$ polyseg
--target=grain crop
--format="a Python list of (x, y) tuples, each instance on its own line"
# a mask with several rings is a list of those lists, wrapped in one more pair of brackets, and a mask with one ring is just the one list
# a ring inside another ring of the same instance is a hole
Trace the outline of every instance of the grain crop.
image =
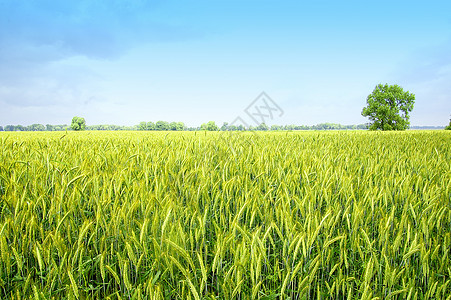
[(45, 132), (0, 133), (0, 299), (335, 299), (451, 299), (451, 133), (441, 131), (373, 132), (338, 131), (328, 132)]

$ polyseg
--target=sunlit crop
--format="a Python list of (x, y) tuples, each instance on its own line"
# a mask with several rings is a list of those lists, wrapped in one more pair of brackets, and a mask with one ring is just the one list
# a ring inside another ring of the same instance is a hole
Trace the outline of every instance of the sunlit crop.
[(443, 131), (373, 132), (273, 132), (267, 133), (189, 132), (108, 132), (0, 133), (0, 298), (71, 299), (274, 299), (445, 299), (451, 298), (451, 133)]

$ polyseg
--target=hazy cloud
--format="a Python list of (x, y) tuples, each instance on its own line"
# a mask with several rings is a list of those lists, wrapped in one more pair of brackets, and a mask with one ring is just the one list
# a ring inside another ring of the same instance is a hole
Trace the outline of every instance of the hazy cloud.
[(93, 100), (92, 81), (97, 75), (88, 68), (71, 64), (61, 63), (73, 57), (84, 57), (89, 60), (112, 60), (119, 57), (135, 46), (146, 42), (167, 41), (189, 38), (194, 35), (183, 28), (152, 21), (152, 11), (160, 5), (160, 1), (129, 0), (93, 1), (88, 0), (76, 1), (26, 0), (22, 1), (0, 0), (0, 103), (18, 106), (75, 105), (79, 103), (87, 103)]
[[(150, 14), (154, 6), (159, 4), (155, 1), (29, 1), (19, 1), (2, 0), (0, 6), (0, 30), (1, 60), (21, 59), (26, 61), (33, 60), (43, 61), (56, 60), (73, 55), (82, 55), (92, 58), (113, 58), (131, 46), (134, 42), (158, 39), (162, 29), (175, 35), (177, 34), (176, 30), (169, 25), (153, 24)], [(154, 31), (152, 35), (152, 27), (156, 27)]]

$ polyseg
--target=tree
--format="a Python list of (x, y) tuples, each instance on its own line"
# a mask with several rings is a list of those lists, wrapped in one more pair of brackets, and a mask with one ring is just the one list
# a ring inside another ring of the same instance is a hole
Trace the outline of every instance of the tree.
[(145, 122), (140, 122), (138, 126), (138, 130), (147, 130), (147, 123)]
[(177, 122), (173, 122), (169, 123), (169, 129), (173, 131), (177, 131)]
[(27, 130), (30, 131), (45, 131), (45, 126), (41, 124), (33, 124), (28, 126), (27, 125)]
[(266, 131), (270, 129), (269, 128), (265, 123), (263, 123), (259, 124), (256, 128), (256, 130), (262, 131)]
[(451, 130), (451, 117), (450, 120), (449, 125), (445, 127), (445, 130)]
[(200, 129), (202, 130), (213, 131), (218, 131), (219, 129), (219, 128), (215, 123), (214, 121), (209, 121), (209, 122), (202, 124)]
[(0, 127), (0, 131), (3, 131), (3, 127), (1, 125)]
[(147, 130), (156, 130), (156, 128), (155, 123), (151, 122), (147, 122), (147, 126), (146, 124)]
[(169, 130), (169, 123), (164, 121), (157, 121), (155, 125), (155, 130), (161, 131), (165, 131)]
[(221, 131), (225, 131), (229, 130), (228, 123), (226, 122), (224, 122), (220, 129)]
[(362, 109), (362, 116), (369, 117), (370, 121), (369, 130), (404, 130), (408, 128), (410, 124), (409, 119), (409, 112), (412, 111), (415, 100), (415, 95), (407, 91), (404, 91), (399, 85), (378, 84), (373, 91), (367, 98), (367, 106)]
[(75, 116), (72, 120), (71, 127), (73, 130), (78, 131), (85, 130), (86, 126), (86, 123), (84, 118)]
[(182, 122), (177, 122), (176, 129), (177, 127), (177, 131), (184, 131), (186, 127), (184, 123)]

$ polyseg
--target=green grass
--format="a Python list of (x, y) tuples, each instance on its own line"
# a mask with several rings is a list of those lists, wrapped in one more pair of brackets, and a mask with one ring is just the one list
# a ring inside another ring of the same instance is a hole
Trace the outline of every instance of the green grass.
[(0, 298), (79, 299), (268, 299), (451, 299), (451, 133), (442, 131), (375, 132), (272, 132), (268, 133), (186, 132), (100, 132), (0, 133)]

